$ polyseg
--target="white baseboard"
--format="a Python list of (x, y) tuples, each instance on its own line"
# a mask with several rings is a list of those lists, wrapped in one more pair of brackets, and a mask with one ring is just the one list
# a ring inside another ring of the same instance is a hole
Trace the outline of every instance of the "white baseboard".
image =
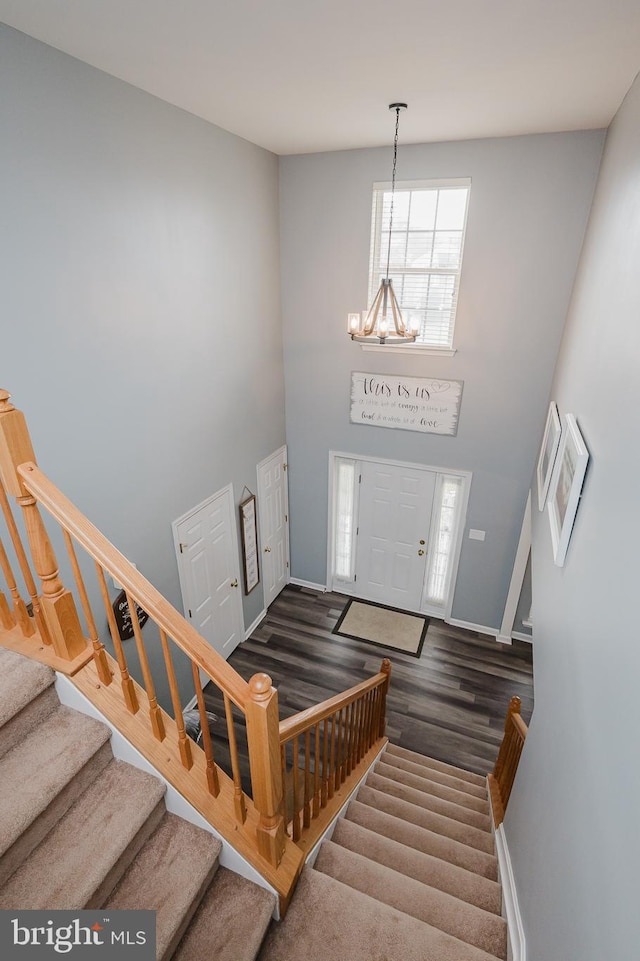
[(515, 631), (511, 633), (513, 639), (527, 642), (532, 643), (533, 639), (533, 635), (523, 632), (519, 632)]
[(290, 577), (288, 582), (293, 585), (307, 588), (325, 593), (327, 590), (326, 584), (321, 584), (304, 580), (298, 578)]
[(503, 644), (512, 645), (513, 635), (505, 635), (498, 633), (496, 637), (497, 642)]
[[(220, 861), (221, 865), (265, 888), (277, 896), (277, 892), (253, 866), (222, 837), (214, 828), (163, 776), (72, 683), (67, 677), (56, 672), (56, 692), (62, 704), (100, 721), (111, 729), (111, 748), (115, 758), (126, 762), (157, 777), (166, 784), (165, 804), (168, 811), (177, 815), (217, 837), (222, 843)], [(276, 903), (275, 918), (279, 910)]]
[[(449, 618), (445, 618), (445, 623), (468, 630), (495, 637), (497, 637), (499, 633), (498, 629), (493, 628), (457, 619)], [(510, 638), (508, 643), (511, 643)]]
[(264, 618), (266, 617), (267, 611), (265, 607), (255, 619), (249, 627), (245, 631), (244, 640), (246, 641), (256, 629)]
[(504, 828), (502, 823), (495, 833), (496, 851), (503, 894), (503, 916), (506, 917), (510, 950), (509, 955), (510, 961), (526, 961), (526, 943), (523, 924), (517, 894), (512, 866)]

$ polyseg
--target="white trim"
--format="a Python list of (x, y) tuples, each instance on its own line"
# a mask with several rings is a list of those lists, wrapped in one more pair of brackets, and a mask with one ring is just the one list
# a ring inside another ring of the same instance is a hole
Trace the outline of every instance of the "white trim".
[(327, 592), (327, 588), (326, 584), (321, 584), (293, 577), (290, 577), (289, 582), (294, 585), (320, 591), (323, 593)]
[(528, 561), (531, 549), (531, 491), (529, 491), (524, 513), (510, 584), (498, 638), (500, 640), (506, 637), (512, 637), (519, 599), (521, 595)]
[(267, 613), (266, 609), (263, 609), (248, 628), (245, 631), (245, 635), (244, 640), (246, 641), (257, 628), (264, 618), (266, 617)]
[(503, 894), (503, 914), (507, 922), (511, 961), (526, 961), (526, 942), (513, 871), (506, 836), (502, 823), (495, 832), (496, 851)]
[(222, 843), (220, 864), (227, 868), (268, 890), (276, 896), (276, 912), (278, 908), (278, 893), (254, 867), (239, 854), (215, 829), (163, 776), (117, 729), (73, 684), (66, 676), (56, 673), (55, 689), (61, 703), (79, 712), (92, 717), (104, 723), (111, 731), (111, 746), (114, 757), (125, 762), (158, 778), (166, 785), (165, 804), (168, 811), (177, 815), (217, 837)]
[[(472, 184), (472, 177), (463, 177), (459, 178), (451, 178), (437, 179), (437, 178), (400, 181), (396, 181), (395, 186), (396, 191), (423, 189), (445, 189), (455, 187), (470, 187)], [(389, 190), (392, 186), (392, 181), (384, 181), (382, 182), (374, 182), (373, 187), (374, 190)]]
[(313, 867), (321, 845), (324, 840), (330, 840), (338, 820), (344, 817), (347, 808), (351, 801), (355, 799), (357, 793), (374, 766), (386, 749), (388, 741), (381, 748), (378, 753), (348, 796), (343, 804), (305, 859), (305, 864)]
[(414, 353), (453, 357), (457, 352), (457, 348), (447, 348), (416, 344), (401, 346), (393, 344), (386, 345), (378, 344), (362, 344), (361, 342), (360, 346), (363, 351), (372, 352), (380, 352), (393, 353), (416, 354)]
[[(449, 625), (462, 628), (470, 631), (492, 636), (498, 638), (499, 633), (498, 629), (469, 622), (453, 618), (445, 618), (444, 621)], [(510, 637), (507, 642), (507, 643), (511, 643)]]
[(194, 710), (197, 706), (197, 695), (194, 695), (187, 703), (183, 708), (183, 712)]
[(511, 636), (514, 640), (518, 640), (527, 642), (532, 643), (533, 639), (532, 634), (527, 633), (518, 631), (514, 631)]
[(512, 645), (513, 635), (509, 634), (510, 635), (501, 634), (499, 631), (496, 636), (496, 642), (507, 645)]

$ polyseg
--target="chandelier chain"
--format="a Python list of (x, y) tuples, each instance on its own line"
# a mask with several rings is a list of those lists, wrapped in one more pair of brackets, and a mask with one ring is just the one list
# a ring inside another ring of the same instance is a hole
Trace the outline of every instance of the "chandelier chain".
[(397, 158), (398, 137), (399, 125), (400, 106), (396, 106), (396, 119), (394, 143), (393, 165), (392, 172), (392, 185), (390, 210), (389, 231), (388, 247), (386, 273), (386, 279), (389, 280), (390, 258), (392, 233), (395, 189)]

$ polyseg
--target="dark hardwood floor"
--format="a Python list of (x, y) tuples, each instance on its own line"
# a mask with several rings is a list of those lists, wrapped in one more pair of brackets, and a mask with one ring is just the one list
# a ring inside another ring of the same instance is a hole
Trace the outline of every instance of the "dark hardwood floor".
[[(349, 688), (379, 671), (382, 658), (388, 656), (393, 666), (387, 704), (387, 735), (393, 743), (484, 775), (492, 769), (500, 745), (507, 706), (514, 693), (521, 697), (523, 717), (528, 724), (533, 707), (532, 645), (515, 640), (512, 646), (499, 644), (491, 637), (452, 627), (439, 620), (431, 619), (420, 658), (330, 633), (348, 599), (336, 593), (322, 593), (289, 585), (270, 607), (266, 617), (248, 640), (237, 647), (228, 662), (247, 680), (258, 671), (268, 672), (278, 690), (281, 719)], [(221, 719), (211, 726), (217, 760), (225, 770), (230, 770), (222, 700), (211, 683), (205, 690), (206, 707)], [(245, 791), (249, 788), (246, 742), (243, 721), (238, 713), (236, 725)]]

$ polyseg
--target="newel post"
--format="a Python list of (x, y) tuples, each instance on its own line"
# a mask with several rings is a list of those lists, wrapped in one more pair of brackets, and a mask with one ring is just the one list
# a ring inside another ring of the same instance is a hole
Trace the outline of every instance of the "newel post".
[(88, 647), (78, 617), (73, 596), (64, 586), (59, 576), (58, 564), (35, 499), (26, 489), (17, 471), (19, 466), (28, 462), (36, 463), (35, 455), (24, 415), (10, 403), (10, 394), (5, 390), (0, 390), (0, 474), (7, 494), (15, 497), (22, 510), (35, 570), (42, 583), (40, 605), (53, 647), (57, 655), (67, 660), (72, 660)]
[(257, 834), (258, 849), (261, 855), (276, 867), (284, 854), (285, 841), (283, 814), (283, 789), (279, 734), (279, 716), (277, 691), (273, 688), (271, 678), (262, 672), (253, 676), (249, 682), (249, 699), (246, 705), (246, 722), (253, 800), (259, 815)]

